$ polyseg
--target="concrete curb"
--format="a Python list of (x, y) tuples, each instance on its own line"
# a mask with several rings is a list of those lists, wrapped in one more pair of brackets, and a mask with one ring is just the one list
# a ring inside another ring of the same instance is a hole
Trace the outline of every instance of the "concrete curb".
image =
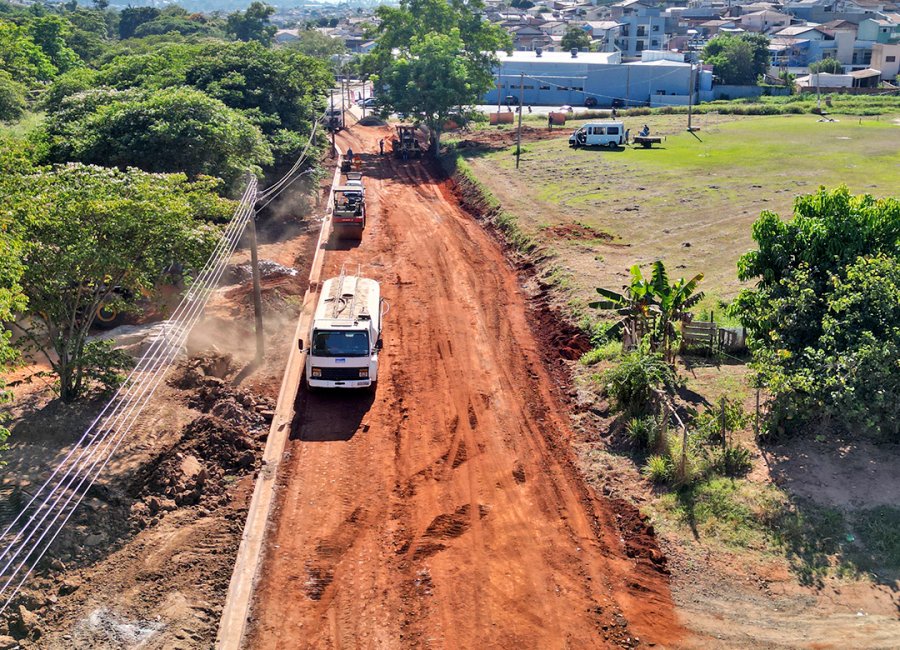
[[(306, 353), (298, 349), (296, 342), (309, 330), (319, 291), (325, 246), (329, 236), (333, 207), (333, 194), (330, 193), (309, 276), (309, 286), (304, 296), (302, 309), (298, 320), (262, 461), (262, 466), (253, 492), (243, 533), (218, 630), (215, 646), (218, 650), (237, 650), (241, 648), (250, 618), (253, 595), (263, 559), (264, 542), (268, 531), (268, 522), (274, 506), (277, 488), (277, 477), (286, 444), (291, 432), (295, 398), (300, 385)], [(339, 183), (342, 157), (338, 151), (337, 166), (333, 179), (332, 188)]]

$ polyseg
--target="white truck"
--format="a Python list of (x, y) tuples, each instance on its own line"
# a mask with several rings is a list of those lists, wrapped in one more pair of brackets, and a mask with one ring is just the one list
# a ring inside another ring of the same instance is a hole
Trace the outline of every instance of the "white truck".
[[(355, 275), (346, 275), (343, 270), (339, 277), (326, 280), (323, 284), (310, 332), (305, 369), (307, 386), (313, 388), (345, 388), (374, 387), (377, 381), (378, 355), (382, 348), (381, 331), (385, 304), (381, 297), (379, 283), (371, 279), (360, 277), (359, 272)], [(304, 341), (300, 339), (299, 348), (304, 350)]]
[(626, 144), (624, 123), (617, 121), (588, 123), (573, 132), (569, 139), (569, 145), (576, 148), (582, 146), (607, 146), (612, 148)]

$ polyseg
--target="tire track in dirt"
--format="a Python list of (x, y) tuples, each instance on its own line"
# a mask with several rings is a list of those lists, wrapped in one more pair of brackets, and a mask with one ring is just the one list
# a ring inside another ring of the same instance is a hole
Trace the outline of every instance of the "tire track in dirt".
[[(576, 474), (567, 445), (571, 435), (541, 360), (541, 348), (529, 329), (525, 299), (497, 244), (461, 209), (444, 183), (419, 161), (402, 162), (363, 154), (371, 223), (360, 246), (332, 246), (326, 256), (324, 278), (337, 274), (342, 264), (379, 280), (392, 308), (386, 317), (385, 343), (377, 395), (300, 393), (286, 473), (281, 479), (279, 502), (255, 603), (249, 648), (346, 647), (598, 647), (634, 644), (633, 636), (670, 645), (680, 633), (672, 611), (666, 578), (627, 556), (611, 505), (596, 499)], [(373, 151), (386, 130), (357, 128), (341, 135), (341, 147)]]

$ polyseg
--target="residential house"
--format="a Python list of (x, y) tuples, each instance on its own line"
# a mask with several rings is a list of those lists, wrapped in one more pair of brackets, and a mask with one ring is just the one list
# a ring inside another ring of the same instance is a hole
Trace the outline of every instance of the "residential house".
[(865, 40), (885, 44), (900, 42), (900, 21), (896, 22), (888, 18), (870, 18), (860, 22), (857, 34), (858, 40)]
[(747, 31), (764, 33), (775, 32), (791, 25), (793, 19), (792, 15), (770, 10), (765, 10), (741, 15), (738, 21), (741, 27)]
[(894, 43), (890, 44), (882, 43), (875, 43), (872, 48), (871, 67), (880, 70), (882, 80), (894, 83), (900, 73), (900, 43)]

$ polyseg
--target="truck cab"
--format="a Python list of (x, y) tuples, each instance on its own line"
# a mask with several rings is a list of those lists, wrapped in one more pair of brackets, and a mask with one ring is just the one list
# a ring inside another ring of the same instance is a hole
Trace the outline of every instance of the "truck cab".
[(576, 148), (580, 146), (606, 146), (613, 148), (625, 144), (625, 128), (623, 122), (615, 121), (588, 123), (573, 132), (569, 139), (569, 145)]
[[(342, 272), (341, 276), (327, 280), (323, 284), (309, 335), (305, 371), (307, 386), (314, 388), (359, 388), (374, 387), (377, 381), (378, 367), (378, 357), (382, 347), (381, 335), (383, 308), (379, 283), (371, 279), (356, 276), (347, 276)], [(299, 348), (304, 350), (304, 342), (301, 338)]]

